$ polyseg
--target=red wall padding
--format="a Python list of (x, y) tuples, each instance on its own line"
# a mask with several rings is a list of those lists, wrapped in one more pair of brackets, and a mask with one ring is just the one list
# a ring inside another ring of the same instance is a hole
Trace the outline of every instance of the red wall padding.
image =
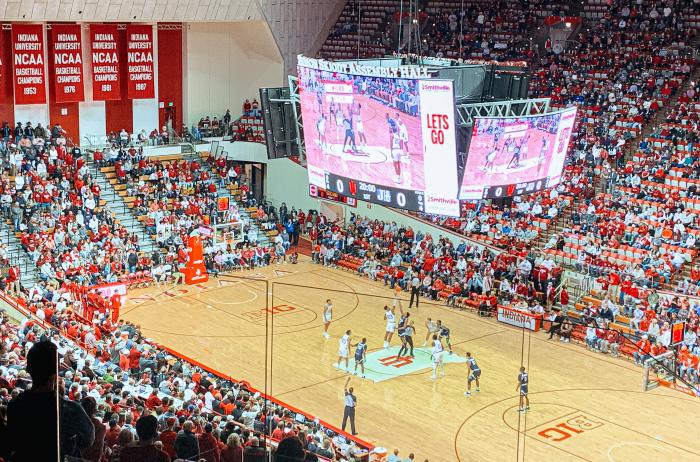
[(158, 38), (157, 42), (158, 54), (158, 95), (159, 102), (163, 102), (165, 107), (159, 109), (159, 122), (161, 126), (165, 124), (166, 116), (166, 109), (171, 101), (175, 111), (175, 122), (173, 128), (179, 132), (182, 126), (183, 114), (183, 42), (182, 29), (179, 30), (158, 30)]
[(3, 122), (8, 122), (11, 128), (14, 127), (14, 98), (12, 72), (12, 55), (11, 30), (0, 30), (0, 59), (2, 62), (0, 81), (0, 128)]
[[(118, 133), (123, 127), (131, 134), (133, 127), (133, 106), (132, 101), (126, 97), (127, 93), (127, 72), (128, 68), (127, 61), (127, 52), (126, 43), (127, 41), (126, 30), (118, 30), (119, 50), (119, 70), (121, 77), (120, 84), (122, 99), (118, 101), (105, 101), (106, 115), (106, 130), (108, 135), (112, 131)], [(147, 127), (141, 127), (147, 129), (148, 133), (151, 129)]]

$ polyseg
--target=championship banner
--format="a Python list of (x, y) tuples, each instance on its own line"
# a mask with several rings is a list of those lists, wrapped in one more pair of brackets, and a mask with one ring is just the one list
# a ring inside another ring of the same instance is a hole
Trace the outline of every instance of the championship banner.
[(92, 64), (93, 100), (98, 101), (117, 100), (121, 100), (119, 65), (118, 40), (117, 24), (106, 25), (92, 24), (90, 27), (90, 37)]
[(52, 25), (53, 58), (54, 72), (54, 88), (56, 103), (80, 102), (84, 100), (83, 63), (82, 59), (81, 26), (77, 24)]
[(150, 99), (155, 98), (153, 42), (153, 27), (150, 25), (127, 25), (127, 39), (128, 87), (128, 99)]
[[(0, 58), (0, 84), (1, 86), (5, 76), (4, 63), (1, 57)], [(2, 39), (0, 36), (0, 49), (2, 49)]]
[(15, 104), (44, 104), (46, 100), (44, 61), (43, 24), (13, 24), (11, 33), (12, 41)]
[(498, 306), (497, 311), (497, 321), (518, 327), (525, 328), (535, 332), (539, 330), (542, 320), (542, 316), (535, 315), (528, 313), (512, 309), (502, 306)]
[(185, 283), (189, 285), (205, 282), (208, 280), (208, 274), (204, 262), (202, 242), (200, 237), (195, 235), (188, 238), (188, 242), (187, 244), (189, 252), (186, 264), (182, 271), (185, 275)]

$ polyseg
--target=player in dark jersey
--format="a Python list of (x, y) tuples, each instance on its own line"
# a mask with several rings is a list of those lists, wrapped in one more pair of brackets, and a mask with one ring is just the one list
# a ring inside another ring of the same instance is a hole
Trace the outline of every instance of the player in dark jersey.
[(330, 119), (335, 125), (336, 123), (336, 113), (339, 110), (337, 105), (334, 99), (331, 96), (329, 107)]
[(346, 152), (346, 146), (350, 140), (350, 145), (353, 153), (359, 153), (356, 146), (355, 135), (353, 125), (353, 119), (352, 115), (349, 111), (343, 120), (343, 126), (345, 130), (345, 137), (343, 145), (342, 152)]
[(512, 167), (516, 168), (519, 166), (521, 150), (522, 148), (522, 142), (520, 145), (516, 143), (514, 143), (513, 150), (513, 155), (507, 166), (507, 168), (511, 168)]
[(399, 336), (402, 342), (402, 345), (397, 355), (400, 359), (404, 353), (408, 355), (408, 357), (415, 357), (413, 352), (414, 346), (412, 337), (415, 331), (415, 329), (413, 321), (407, 321), (407, 325), (403, 329), (399, 328)]
[(481, 370), (478, 365), (475, 358), (472, 357), (470, 352), (467, 352), (466, 355), (467, 362), (467, 366), (469, 370), (469, 374), (467, 382), (467, 391), (463, 394), (468, 397), (471, 396), (471, 385), (472, 381), (476, 381), (476, 387), (475, 391), (478, 392), (480, 391), (479, 385), (479, 379), (481, 374)]
[(362, 378), (365, 378), (365, 367), (364, 365), (366, 361), (366, 353), (367, 349), (366, 338), (362, 338), (361, 342), (357, 343), (354, 356), (355, 362), (354, 370), (354, 374), (357, 375), (357, 369), (358, 365), (360, 365), (362, 376)]
[(486, 157), (486, 161), (482, 170), (484, 171), (488, 171), (492, 170), (494, 165), (494, 161), (498, 153), (497, 149), (494, 144), (493, 149), (488, 153)]
[(441, 339), (444, 338), (447, 346), (448, 346), (450, 356), (453, 353), (450, 338), (450, 329), (443, 325), (441, 320), (437, 320), (437, 325), (438, 333)]
[(317, 91), (316, 95), (317, 97), (318, 111), (321, 112), (323, 111), (323, 100), (322, 93), (319, 91)]
[(518, 383), (516, 387), (516, 391), (520, 390), (519, 412), (525, 412), (530, 409), (529, 405), (528, 390), (529, 377), (524, 366), (520, 367), (520, 372), (518, 376)]

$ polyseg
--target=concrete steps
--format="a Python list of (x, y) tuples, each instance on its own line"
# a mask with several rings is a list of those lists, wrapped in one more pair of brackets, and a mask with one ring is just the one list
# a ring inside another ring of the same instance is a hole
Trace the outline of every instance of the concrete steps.
[(13, 225), (5, 220), (0, 220), (0, 240), (6, 245), (7, 255), (11, 265), (20, 267), (20, 281), (22, 286), (26, 288), (31, 288), (39, 279), (39, 270), (31, 259), (29, 255), (23, 248), (20, 240), (16, 235)]
[(106, 207), (113, 212), (116, 220), (130, 231), (137, 234), (139, 239), (140, 251), (149, 254), (158, 249), (158, 245), (146, 231), (145, 227), (137, 218), (133, 209), (133, 204), (134, 199), (124, 195), (126, 194), (124, 185), (114, 184), (109, 180), (116, 177), (113, 172), (104, 172), (97, 168), (94, 177), (95, 182), (101, 187), (101, 199), (105, 201), (104, 207)]

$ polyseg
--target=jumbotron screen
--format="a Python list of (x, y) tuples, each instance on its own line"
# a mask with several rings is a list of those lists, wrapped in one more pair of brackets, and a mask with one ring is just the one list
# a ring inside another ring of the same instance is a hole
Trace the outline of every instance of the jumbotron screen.
[(459, 198), (463, 200), (473, 200), (506, 197), (530, 193), (555, 186), (560, 182), (566, 156), (576, 116), (576, 108), (572, 107), (559, 111), (542, 115), (514, 118), (475, 118), (463, 177), (460, 189)]
[(334, 192), (361, 200), (409, 210), (452, 216), (459, 216), (455, 129), (454, 96), (452, 81), (365, 76), (342, 73), (299, 66), (298, 72), (308, 171), (310, 183)]

